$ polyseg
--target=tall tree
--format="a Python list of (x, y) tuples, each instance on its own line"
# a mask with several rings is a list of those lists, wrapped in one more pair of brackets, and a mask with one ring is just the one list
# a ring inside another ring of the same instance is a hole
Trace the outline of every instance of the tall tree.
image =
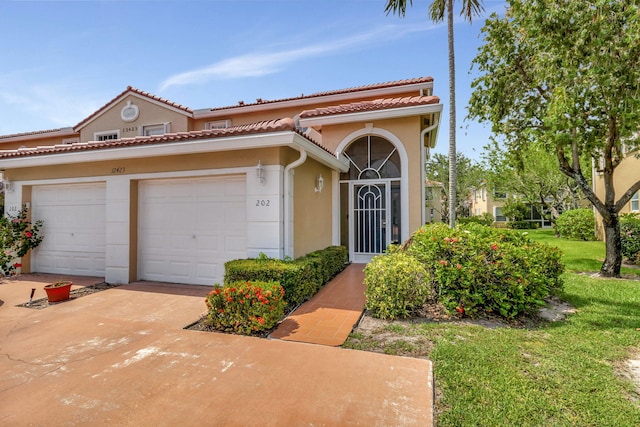
[[(637, 148), (639, 140), (638, 130), (640, 122), (640, 0), (510, 0), (510, 7), (505, 17), (491, 16), (483, 27), (484, 43), (473, 62), (481, 74), (473, 83), (469, 115), (492, 123), (493, 133), (502, 137), (510, 150), (517, 152), (531, 144), (539, 143), (556, 156), (559, 170), (573, 180), (602, 217), (606, 244), (606, 257), (601, 269), (602, 276), (619, 276), (622, 257), (618, 214), (640, 188), (640, 180), (633, 183), (616, 199), (614, 184), (614, 172), (625, 156), (624, 147)], [(596, 165), (602, 161), (601, 174), (606, 194), (601, 198), (595, 194), (581, 164), (583, 156), (591, 157)]]
[[(456, 215), (455, 215), (457, 203), (456, 196), (456, 148), (456, 130), (455, 69), (454, 31), (453, 26), (454, 22), (453, 7), (454, 0), (433, 0), (429, 7), (429, 14), (433, 22), (440, 22), (444, 21), (446, 12), (448, 43), (449, 105), (449, 145), (448, 149), (449, 167), (449, 192), (450, 196), (449, 201), (449, 225), (454, 228), (456, 221)], [(478, 15), (483, 12), (482, 0), (461, 0), (462, 6), (460, 15), (471, 23), (473, 17)], [(385, 11), (388, 15), (391, 12), (400, 16), (405, 17), (407, 5), (407, 0), (388, 0)], [(409, 0), (409, 5), (413, 5), (413, 0)]]

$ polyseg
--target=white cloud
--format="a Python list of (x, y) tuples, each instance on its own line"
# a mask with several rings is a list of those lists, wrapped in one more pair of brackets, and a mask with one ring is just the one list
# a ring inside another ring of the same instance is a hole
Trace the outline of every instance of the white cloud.
[(256, 77), (279, 72), (288, 64), (298, 61), (361, 47), (374, 43), (379, 43), (400, 38), (412, 33), (425, 31), (434, 28), (426, 23), (418, 25), (391, 25), (383, 26), (376, 30), (358, 34), (345, 38), (282, 51), (265, 53), (261, 52), (255, 52), (224, 59), (208, 66), (201, 68), (176, 74), (164, 80), (161, 84), (159, 90), (161, 92), (173, 86), (178, 86), (203, 83), (212, 80), (233, 79), (249, 77)]

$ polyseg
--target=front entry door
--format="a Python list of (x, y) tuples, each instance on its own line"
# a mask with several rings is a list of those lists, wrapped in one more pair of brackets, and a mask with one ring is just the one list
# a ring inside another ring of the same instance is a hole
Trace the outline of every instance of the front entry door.
[(350, 183), (350, 237), (350, 246), (353, 250), (353, 262), (360, 263), (369, 262), (373, 256), (384, 252), (391, 241), (390, 219), (391, 215), (390, 208), (390, 186), (388, 181), (357, 181)]

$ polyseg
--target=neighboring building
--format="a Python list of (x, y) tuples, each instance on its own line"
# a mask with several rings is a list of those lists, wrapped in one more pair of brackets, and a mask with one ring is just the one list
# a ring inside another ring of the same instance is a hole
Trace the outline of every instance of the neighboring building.
[[(640, 158), (635, 156), (639, 153), (636, 151), (628, 153), (616, 169), (614, 175), (614, 190), (617, 197), (627, 191), (631, 185), (640, 179)], [(602, 173), (598, 172), (594, 164), (593, 173), (593, 191), (600, 200), (604, 200), (605, 191), (604, 190), (604, 182)], [(628, 203), (621, 209), (620, 214), (631, 213), (640, 213), (640, 203), (639, 192), (636, 192)], [(602, 218), (594, 208), (596, 219), (596, 234), (600, 239), (604, 239), (604, 231), (602, 225)]]
[(437, 181), (432, 181), (427, 179), (425, 182), (425, 206), (426, 212), (425, 223), (431, 223), (442, 222), (443, 208), (443, 204), (444, 184)]
[[(483, 182), (481, 185), (472, 189), (470, 197), (470, 213), (474, 216), (482, 215), (488, 212), (493, 216), (495, 223), (500, 223), (505, 224), (510, 220), (502, 213), (502, 209), (509, 195), (498, 190), (487, 188), (487, 183)], [(537, 223), (539, 227), (543, 228), (552, 227), (551, 222), (540, 214), (536, 206), (529, 204), (529, 213), (525, 221)]]
[(506, 193), (501, 192), (497, 192), (489, 188), (487, 182), (483, 181), (479, 186), (471, 189), (469, 201), (469, 211), (471, 216), (478, 216), (487, 213), (491, 214), (493, 217), (495, 222), (502, 223), (506, 222), (507, 218), (502, 213), (502, 208), (506, 199)]
[(429, 150), (435, 146), (442, 106), (433, 91), (433, 78), (424, 77), (275, 100), (262, 100), (225, 107), (194, 110), (130, 87), (73, 127), (0, 136), (0, 164), (6, 189), (6, 212), (15, 214), (24, 203), (30, 206), (31, 220), (44, 220), (44, 242), (22, 261), (22, 271), (101, 276), (111, 283), (147, 280), (193, 284), (212, 284), (223, 280), (225, 261), (265, 254), (274, 258), (295, 257), (338, 243), (348, 247), (351, 261), (364, 263), (392, 242), (404, 240), (426, 221), (424, 164)]

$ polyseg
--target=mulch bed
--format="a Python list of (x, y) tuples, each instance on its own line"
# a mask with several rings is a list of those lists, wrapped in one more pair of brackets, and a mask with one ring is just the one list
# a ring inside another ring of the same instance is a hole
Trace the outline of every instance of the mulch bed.
[(69, 301), (91, 294), (113, 288), (120, 286), (119, 284), (111, 284), (103, 282), (98, 284), (92, 285), (71, 290), (69, 299), (64, 301), (49, 303), (47, 297), (34, 300), (30, 304), (27, 302), (17, 305), (17, 307), (24, 307), (32, 309), (43, 309), (51, 305), (55, 305)]

